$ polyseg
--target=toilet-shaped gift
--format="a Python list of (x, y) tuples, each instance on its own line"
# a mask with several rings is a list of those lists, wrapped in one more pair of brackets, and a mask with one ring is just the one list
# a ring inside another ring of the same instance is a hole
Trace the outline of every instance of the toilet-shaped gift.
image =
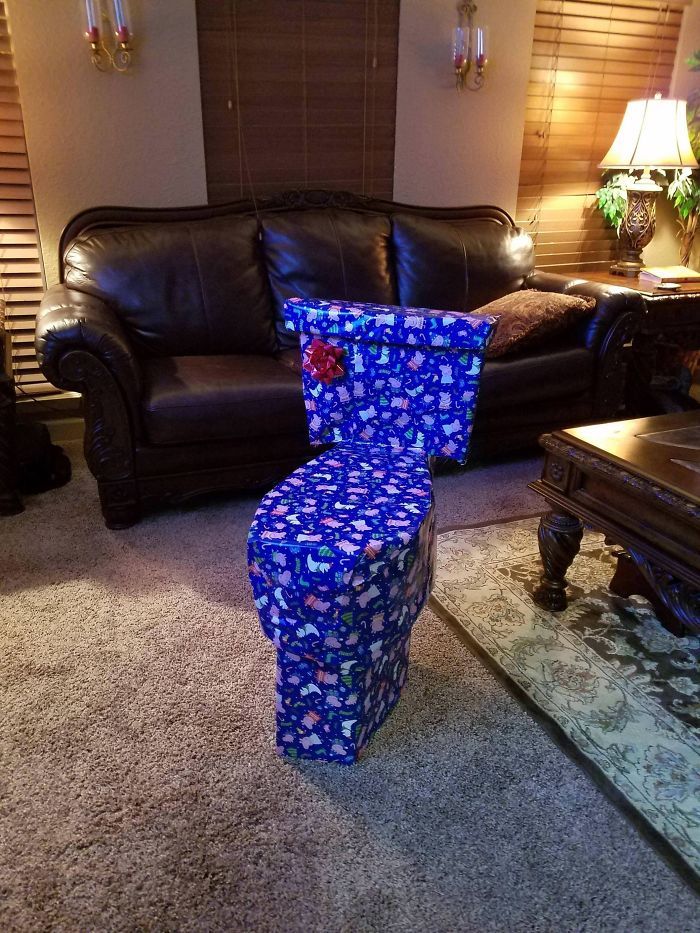
[(292, 473), (263, 498), (251, 526), (248, 542), (249, 574), (262, 627), (277, 649), (277, 752), (294, 757), (353, 763), (398, 700), (407, 675), (411, 630), (431, 590), (435, 549), (434, 503), (428, 454), (466, 459), (483, 359), (495, 319), (428, 310), (331, 301), (292, 299), (285, 305), (286, 327), (300, 334), (303, 363), (303, 388), (311, 443), (337, 445)]

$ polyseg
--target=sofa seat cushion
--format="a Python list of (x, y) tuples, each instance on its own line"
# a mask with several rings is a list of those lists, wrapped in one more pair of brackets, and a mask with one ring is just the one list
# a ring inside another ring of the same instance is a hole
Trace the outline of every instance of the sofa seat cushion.
[(217, 356), (192, 356), (142, 360), (144, 378), (143, 417), (146, 433), (151, 443), (158, 445), (176, 444), (210, 440), (297, 434), (306, 432), (306, 419), (300, 379), (295, 373), (273, 358), (264, 356), (221, 355)]
[(483, 368), (477, 408), (477, 417), (485, 412), (516, 408), (520, 412), (529, 405), (554, 398), (564, 399), (590, 391), (594, 381), (595, 355), (583, 348), (549, 348), (545, 351), (527, 356), (487, 360)]
[[(518, 412), (517, 417), (521, 417), (522, 409), (532, 403), (538, 403), (555, 399), (557, 405), (567, 404), (558, 400), (590, 393), (594, 378), (596, 359), (593, 353), (583, 347), (574, 347), (561, 343), (523, 356), (510, 356), (505, 359), (487, 359), (482, 371), (477, 408), (477, 414), (505, 410)], [(300, 377), (302, 373), (302, 358), (299, 347), (279, 352), (277, 359)]]
[(300, 346), (297, 346), (279, 351), (274, 358), (293, 371), (300, 377), (302, 377), (303, 369), (303, 363)]

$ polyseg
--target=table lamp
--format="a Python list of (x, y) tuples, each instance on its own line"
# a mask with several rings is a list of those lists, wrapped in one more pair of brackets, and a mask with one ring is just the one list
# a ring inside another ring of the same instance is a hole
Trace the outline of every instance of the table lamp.
[(611, 266), (611, 272), (628, 276), (637, 276), (643, 265), (640, 252), (651, 242), (655, 231), (656, 211), (656, 197), (661, 188), (651, 177), (650, 170), (692, 168), (698, 167), (688, 135), (685, 100), (663, 99), (658, 93), (654, 98), (629, 101), (619, 129), (612, 146), (599, 164), (603, 169), (619, 169), (629, 173), (641, 169), (641, 176), (627, 188), (627, 207), (619, 230), (620, 254), (619, 261)]

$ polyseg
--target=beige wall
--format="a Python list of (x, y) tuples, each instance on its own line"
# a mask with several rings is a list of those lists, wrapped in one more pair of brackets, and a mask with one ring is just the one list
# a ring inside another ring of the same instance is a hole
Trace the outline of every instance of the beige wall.
[(7, 0), (12, 32), (45, 269), (48, 284), (57, 280), (57, 243), (62, 227), (71, 216), (85, 208), (102, 204), (161, 206), (206, 202), (206, 192), (198, 59), (194, 0), (131, 0), (137, 48), (135, 65), (128, 74), (98, 73), (89, 61), (89, 47), (83, 36), (82, 5), (78, 0)]
[[(483, 0), (479, 4), (478, 21), (490, 27), (490, 63), (485, 87), (477, 93), (456, 91), (450, 70), (451, 32), (457, 21), (456, 0), (402, 0), (401, 7), (394, 190), (395, 199), (407, 202), (440, 205), (495, 203), (514, 213), (516, 203), (526, 95), (536, 0)], [(700, 72), (689, 72), (685, 60), (694, 49), (700, 48), (700, 0), (696, 0), (685, 12), (671, 94), (686, 98), (691, 89), (700, 87)], [(679, 261), (674, 209), (661, 194), (657, 207), (658, 219), (656, 236), (644, 254), (648, 264), (674, 264)]]
[[(688, 99), (692, 92), (696, 95), (700, 94), (700, 71), (690, 71), (686, 61), (693, 52), (700, 49), (700, 0), (694, 0), (693, 5), (685, 11), (674, 72), (672, 89), (673, 95), (679, 98)], [(700, 270), (700, 236), (696, 236), (690, 264), (693, 269)], [(678, 240), (675, 242), (676, 255), (673, 261), (677, 261)]]
[(691, 92), (700, 90), (700, 72), (690, 71), (686, 62), (693, 52), (700, 49), (700, 0), (696, 0), (684, 12), (672, 82), (672, 95), (685, 100)]
[[(194, 0), (131, 0), (138, 47), (136, 66), (127, 75), (97, 73), (89, 61), (89, 50), (83, 37), (80, 0), (8, 0), (47, 281), (57, 279), (57, 241), (65, 221), (82, 208), (108, 203), (153, 206), (206, 202), (206, 189)], [(482, 0), (478, 20), (490, 28), (489, 65), (486, 86), (479, 92), (456, 92), (451, 71), (451, 31), (456, 22), (456, 0), (401, 0), (394, 195), (400, 201), (438, 205), (495, 203), (515, 212), (535, 0)], [(686, 11), (673, 90), (679, 97), (698, 85), (700, 74), (688, 72), (683, 60), (700, 44), (700, 0)], [(671, 262), (678, 256), (671, 217), (662, 205), (658, 231), (648, 261)]]
[(514, 214), (516, 204), (526, 96), (536, 0), (485, 0), (479, 3), (478, 22), (489, 27), (489, 64), (485, 87), (478, 92), (456, 91), (451, 68), (452, 28), (457, 25), (456, 0), (401, 0), (394, 191), (394, 197), (403, 202), (446, 206), (493, 202)]

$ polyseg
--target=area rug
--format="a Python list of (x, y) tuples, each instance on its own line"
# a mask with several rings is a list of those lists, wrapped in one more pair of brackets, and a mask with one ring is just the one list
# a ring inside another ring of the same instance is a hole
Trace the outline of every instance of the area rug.
[(695, 887), (700, 886), (700, 637), (676, 638), (661, 626), (647, 601), (638, 596), (623, 600), (606, 589), (616, 561), (600, 535), (588, 532), (569, 573), (569, 608), (563, 613), (550, 613), (535, 606), (530, 596), (540, 577), (536, 517), (491, 526), (451, 530), (439, 536), (437, 578), (432, 598), (436, 607), (467, 639), (568, 748)]

